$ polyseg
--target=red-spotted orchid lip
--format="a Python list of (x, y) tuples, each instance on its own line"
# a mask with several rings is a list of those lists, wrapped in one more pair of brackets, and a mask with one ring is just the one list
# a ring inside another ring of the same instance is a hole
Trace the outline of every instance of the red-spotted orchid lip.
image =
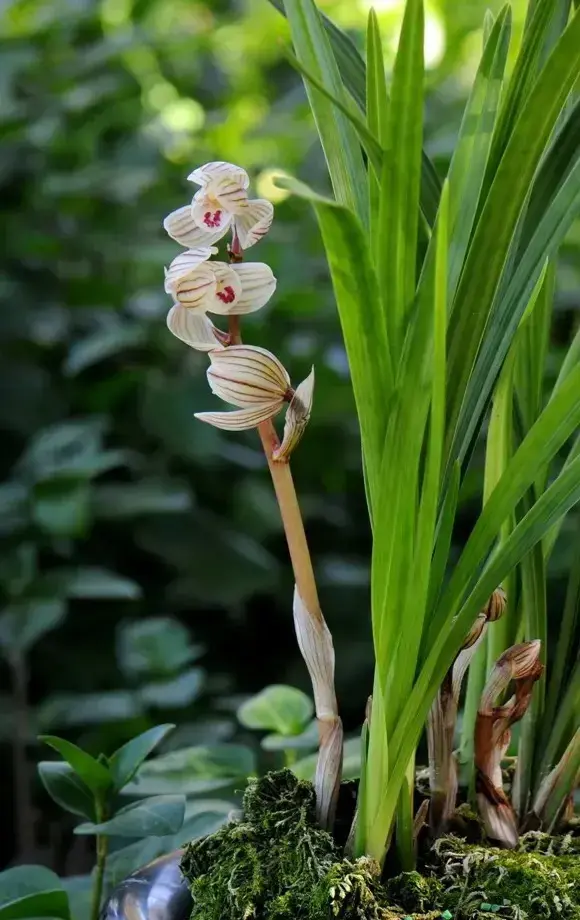
[(270, 299), (276, 288), (276, 279), (269, 267), (263, 263), (250, 263), (230, 264), (218, 261), (208, 261), (212, 250), (199, 248), (182, 253), (174, 259), (166, 273), (165, 289), (175, 300), (187, 309), (222, 315), (241, 315), (254, 312), (264, 306)]

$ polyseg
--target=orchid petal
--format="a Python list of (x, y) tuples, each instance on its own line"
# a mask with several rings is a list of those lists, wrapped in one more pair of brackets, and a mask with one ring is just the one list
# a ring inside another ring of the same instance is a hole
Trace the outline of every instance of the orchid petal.
[(242, 249), (248, 249), (260, 240), (268, 231), (272, 223), (274, 211), (273, 204), (264, 199), (249, 200), (247, 208), (235, 218), (235, 229)]
[(245, 187), (240, 184), (240, 182), (233, 178), (225, 178), (221, 180), (214, 182), (207, 186), (206, 191), (207, 195), (214, 199), (231, 214), (240, 215), (244, 213), (248, 208), (248, 199)]
[(201, 265), (209, 259), (211, 255), (218, 251), (213, 247), (203, 247), (195, 249), (188, 250), (179, 254), (171, 263), (169, 267), (166, 271), (165, 280), (165, 292), (172, 293), (179, 281), (189, 275)]
[(276, 357), (266, 350), (253, 346), (238, 345), (230, 347), (211, 355), (211, 364), (207, 372), (208, 381), (214, 394), (233, 405), (245, 408), (272, 401), (283, 402), (290, 385), (290, 379), (284, 367)]
[(233, 312), (237, 314), (246, 314), (254, 312), (263, 307), (272, 296), (276, 288), (277, 281), (270, 267), (263, 263), (244, 263), (231, 266), (237, 274), (242, 284), (242, 292)]
[(167, 317), (167, 325), (172, 334), (191, 347), (199, 351), (207, 352), (223, 347), (216, 336), (214, 326), (204, 313), (193, 311), (176, 302), (170, 310)]
[(246, 171), (242, 168), (233, 164), (223, 161), (213, 161), (195, 169), (187, 178), (187, 179), (203, 187), (207, 186), (210, 182), (219, 181), (226, 179), (237, 182), (242, 188), (247, 189), (249, 185), (249, 177)]
[(261, 423), (271, 418), (279, 412), (283, 405), (282, 401), (272, 401), (255, 407), (235, 410), (228, 412), (209, 412), (195, 413), (196, 418), (224, 430), (245, 430), (257, 427)]
[(164, 228), (170, 237), (183, 246), (192, 249), (199, 247), (212, 246), (224, 236), (228, 228), (228, 224), (216, 230), (198, 226), (193, 219), (191, 203), (174, 211), (167, 216), (163, 222)]
[(213, 300), (216, 288), (216, 282), (215, 273), (209, 265), (202, 264), (185, 276), (180, 278), (173, 288), (172, 292), (176, 300), (185, 307), (191, 309), (199, 309), (205, 312)]

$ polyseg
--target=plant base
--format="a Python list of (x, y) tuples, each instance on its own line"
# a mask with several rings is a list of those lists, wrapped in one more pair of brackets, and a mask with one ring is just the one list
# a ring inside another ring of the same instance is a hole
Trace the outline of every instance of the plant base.
[(553, 840), (540, 835), (526, 835), (522, 852), (508, 852), (482, 846), (473, 846), (455, 837), (443, 837), (429, 853), (424, 872), (405, 873), (382, 884), (378, 864), (367, 858), (347, 860), (332, 836), (316, 826), (314, 790), (310, 784), (296, 779), (289, 770), (282, 770), (250, 783), (244, 797), (243, 821), (228, 824), (213, 835), (188, 845), (180, 866), (191, 887), (194, 920), (328, 920), (329, 916), (347, 920), (469, 920), (496, 915), (511, 920), (580, 920), (580, 867), (576, 847), (578, 839), (562, 838), (557, 851)]

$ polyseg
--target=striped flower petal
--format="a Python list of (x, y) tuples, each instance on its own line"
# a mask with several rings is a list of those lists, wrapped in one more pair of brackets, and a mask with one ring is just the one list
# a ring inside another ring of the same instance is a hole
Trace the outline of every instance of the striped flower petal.
[(163, 225), (169, 236), (181, 245), (191, 249), (205, 246), (209, 247), (220, 240), (227, 231), (228, 225), (216, 230), (198, 226), (193, 219), (191, 203), (174, 211), (165, 218)]
[(242, 249), (247, 249), (259, 241), (268, 231), (272, 223), (274, 211), (273, 205), (265, 199), (255, 199), (249, 201), (243, 212), (235, 217), (235, 229)]
[(290, 402), (286, 415), (282, 442), (279, 448), (273, 450), (273, 459), (277, 461), (287, 461), (301, 439), (310, 418), (313, 402), (314, 378), (314, 367), (308, 377), (298, 385)]
[(230, 404), (244, 408), (274, 401), (282, 403), (287, 396), (290, 385), (290, 379), (287, 372), (279, 360), (267, 350), (254, 346), (236, 345), (211, 354), (211, 365), (207, 372), (208, 381), (214, 394)]
[(216, 335), (217, 330), (208, 318), (205, 313), (188, 309), (177, 302), (170, 310), (167, 317), (167, 326), (174, 335), (189, 346), (200, 351), (207, 352), (224, 347)]
[(235, 310), (231, 311), (237, 314), (247, 314), (257, 311), (267, 303), (276, 289), (276, 279), (270, 267), (263, 263), (242, 263), (231, 266), (241, 281), (242, 289), (241, 294), (235, 306)]
[(194, 413), (196, 418), (224, 430), (245, 430), (257, 427), (261, 423), (276, 415), (281, 409), (284, 404), (280, 401), (272, 401), (255, 407), (235, 410), (228, 412), (210, 412)]
[(217, 182), (213, 182), (209, 185), (205, 189), (208, 196), (216, 200), (219, 204), (230, 212), (235, 215), (243, 214), (248, 208), (248, 200), (247, 193), (244, 186), (238, 181), (232, 178), (225, 178)]
[(240, 167), (230, 163), (222, 161), (213, 161), (195, 169), (187, 178), (187, 179), (203, 187), (207, 186), (210, 182), (219, 182), (225, 179), (237, 182), (242, 188), (247, 189), (249, 185), (249, 178), (247, 172)]
[(215, 247), (203, 247), (196, 249), (188, 250), (178, 255), (171, 263), (165, 274), (165, 291), (168, 293), (173, 293), (179, 281), (189, 275), (201, 265), (209, 259), (211, 255), (218, 251)]
[(172, 293), (177, 301), (188, 309), (198, 309), (205, 312), (213, 301), (217, 284), (215, 274), (211, 267), (207, 264), (202, 264), (187, 275), (179, 279), (172, 289)]

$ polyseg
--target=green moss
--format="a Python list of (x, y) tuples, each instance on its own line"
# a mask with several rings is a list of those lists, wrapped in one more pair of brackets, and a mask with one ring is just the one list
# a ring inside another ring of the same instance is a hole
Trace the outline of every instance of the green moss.
[[(243, 820), (226, 826), (210, 837), (192, 843), (186, 848), (182, 861), (182, 871), (191, 884), (194, 920), (327, 920), (335, 916), (345, 920), (398, 920), (406, 913), (390, 902), (387, 893), (379, 882), (379, 866), (370, 859), (346, 860), (330, 835), (316, 826), (314, 791), (309, 783), (298, 781), (290, 771), (284, 770), (251, 782), (244, 797)], [(434, 920), (440, 913), (436, 911), (426, 914), (412, 914), (413, 920)]]
[(311, 784), (299, 781), (286, 769), (250, 783), (244, 798), (243, 820), (229, 824), (213, 835), (188, 845), (181, 866), (190, 883), (193, 900), (192, 920), (349, 920), (481, 920), (495, 916), (512, 920), (580, 920), (580, 841), (574, 837), (553, 838), (535, 832), (524, 836), (519, 851), (505, 851), (470, 843), (451, 835), (440, 839), (430, 853), (422, 872), (405, 873), (382, 884), (378, 865), (369, 859), (346, 860), (332, 837), (316, 826), (314, 793)]
[(442, 886), (436, 876), (428, 876), (415, 871), (403, 873), (386, 881), (385, 888), (387, 895), (392, 901), (408, 911), (424, 911), (429, 910), (442, 903)]
[(528, 851), (531, 841), (527, 834), (520, 849), (513, 851), (470, 845), (455, 837), (444, 837), (434, 845), (435, 864), (431, 868), (438, 876), (443, 887), (442, 904), (452, 912), (454, 920), (470, 920), (494, 913), (511, 920), (580, 920), (580, 867), (577, 855), (562, 855), (571, 850), (571, 843), (552, 841), (551, 853)]

